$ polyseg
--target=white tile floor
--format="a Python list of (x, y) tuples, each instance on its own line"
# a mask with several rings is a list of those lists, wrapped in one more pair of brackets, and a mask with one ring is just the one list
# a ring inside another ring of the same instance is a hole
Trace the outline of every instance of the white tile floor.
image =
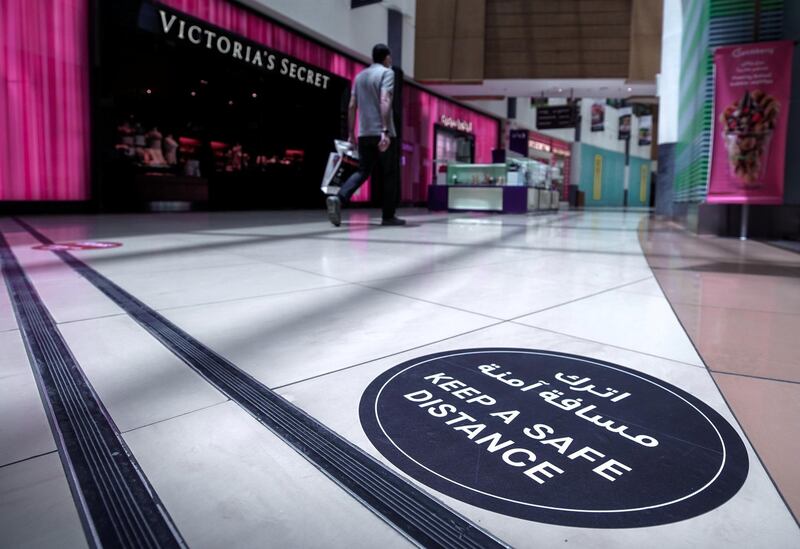
[[(327, 224), (321, 212), (295, 212), (31, 218), (27, 219), (53, 240), (92, 239), (122, 242), (122, 248), (75, 254), (204, 343), (380, 460), (359, 424), (357, 407), (364, 388), (380, 373), (406, 359), (436, 351), (481, 346), (506, 346), (557, 350), (611, 361), (655, 376), (690, 392), (739, 427), (655, 281), (639, 246), (637, 230), (644, 214), (613, 212), (566, 213), (544, 216), (409, 213), (411, 227), (387, 229), (372, 225), (367, 211), (354, 211), (339, 230)], [(408, 542), (172, 355), (112, 303), (48, 253), (29, 249), (35, 242), (6, 219), (0, 225), (49, 308), (69, 346), (187, 541), (193, 547), (367, 547), (404, 545)], [(58, 461), (54, 448), (4, 290), (0, 301), (0, 546), (55, 546), (82, 546), (83, 540)], [(600, 530), (562, 527), (502, 516), (437, 493), (437, 497), (508, 543), (520, 547), (639, 547), (656, 542), (662, 547), (799, 547), (800, 531), (749, 445), (750, 473), (740, 492), (721, 507), (692, 519), (656, 527)], [(44, 509), (52, 534), (32, 530), (26, 515)]]

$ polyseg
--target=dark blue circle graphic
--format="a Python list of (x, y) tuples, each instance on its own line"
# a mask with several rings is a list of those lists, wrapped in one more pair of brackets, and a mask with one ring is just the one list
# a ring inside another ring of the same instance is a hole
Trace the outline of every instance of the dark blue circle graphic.
[(611, 528), (654, 526), (687, 519), (714, 509), (733, 497), (746, 480), (749, 466), (746, 448), (736, 431), (719, 413), (688, 393), (652, 376), (604, 361), (549, 351), (507, 348), (452, 350), (412, 359), (383, 373), (368, 386), (360, 402), (360, 421), (370, 441), (395, 466), (427, 486), (472, 505), (514, 517), (569, 526)]

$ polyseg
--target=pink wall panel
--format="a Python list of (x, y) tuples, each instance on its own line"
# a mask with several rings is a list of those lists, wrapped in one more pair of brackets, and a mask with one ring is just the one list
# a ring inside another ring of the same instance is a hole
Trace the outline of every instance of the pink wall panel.
[(0, 200), (85, 200), (89, 198), (89, 101), (88, 0), (0, 0)]
[(434, 125), (440, 122), (442, 114), (454, 119), (472, 123), (472, 132), (475, 136), (475, 163), (490, 163), (492, 159), (492, 150), (497, 147), (499, 132), (499, 121), (434, 95), (414, 86), (407, 85), (404, 89), (403, 102), (404, 115), (403, 126), (403, 145), (404, 163), (403, 167), (402, 196), (405, 201), (422, 202), (427, 201), (427, 186), (432, 183), (433, 173), (434, 141)]

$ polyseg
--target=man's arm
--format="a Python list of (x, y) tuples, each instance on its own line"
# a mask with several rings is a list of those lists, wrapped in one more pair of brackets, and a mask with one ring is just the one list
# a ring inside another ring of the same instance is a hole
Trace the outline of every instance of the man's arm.
[(380, 105), (380, 109), (382, 124), (382, 128), (387, 129), (387, 131), (390, 126), (390, 119), (392, 112), (392, 92), (385, 89), (381, 91)]
[(355, 94), (352, 94), (350, 98), (348, 110), (348, 137), (351, 143), (355, 144), (356, 140), (355, 133), (355, 125), (357, 109), (357, 102)]
[(384, 76), (381, 88), (380, 99), (380, 110), (382, 126), (382, 132), (379, 144), (379, 150), (384, 151), (388, 149), (391, 141), (389, 133), (389, 128), (391, 127), (392, 103), (394, 84), (394, 71), (388, 70)]

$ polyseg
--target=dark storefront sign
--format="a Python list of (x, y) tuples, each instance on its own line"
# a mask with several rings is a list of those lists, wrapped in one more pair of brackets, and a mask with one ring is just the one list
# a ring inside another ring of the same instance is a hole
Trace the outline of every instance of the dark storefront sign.
[(537, 129), (551, 129), (570, 128), (575, 126), (576, 120), (576, 109), (569, 104), (564, 106), (555, 106), (541, 107), (537, 108), (536, 117), (536, 121)]
[(143, 4), (140, 19), (140, 25), (149, 30), (177, 40), (227, 56), (236, 61), (247, 64), (324, 90), (328, 89), (331, 79), (336, 77), (326, 72), (276, 51), (242, 38), (219, 28), (189, 17), (164, 6), (158, 5)]
[(523, 130), (518, 129), (514, 130), (511, 130), (509, 134), (509, 148), (510, 150), (527, 157), (529, 152), (528, 147), (529, 135), (530, 135), (528, 130)]
[(747, 452), (738, 434), (721, 415), (693, 396), (657, 378), (621, 366), (584, 357), (553, 352), (522, 349), (473, 349), (439, 353), (410, 360), (383, 373), (367, 387), (360, 404), (361, 423), (372, 444), (394, 465), (429, 487), (478, 507), (516, 517), (569, 526), (617, 528), (652, 526), (688, 519), (714, 509), (735, 495), (749, 473)]

